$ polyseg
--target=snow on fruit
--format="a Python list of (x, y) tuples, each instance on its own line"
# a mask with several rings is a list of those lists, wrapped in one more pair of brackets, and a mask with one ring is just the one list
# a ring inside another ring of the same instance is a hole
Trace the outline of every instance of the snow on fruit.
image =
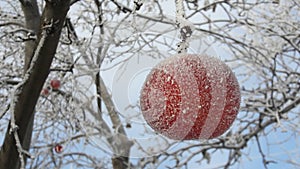
[(52, 87), (52, 89), (56, 90), (60, 88), (61, 84), (59, 80), (53, 79), (55, 80), (51, 80), (50, 82), (50, 86)]
[(54, 149), (56, 153), (61, 153), (63, 149), (62, 145), (58, 144), (56, 145), (55, 145)]
[(157, 132), (169, 138), (176, 140), (208, 139), (217, 137), (223, 134), (232, 124), (236, 117), (239, 110), (240, 102), (240, 91), (238, 82), (234, 74), (228, 66), (223, 62), (216, 58), (204, 55), (180, 54), (172, 57), (168, 58), (155, 66), (147, 77), (141, 91), (140, 100), (141, 111), (147, 123)]

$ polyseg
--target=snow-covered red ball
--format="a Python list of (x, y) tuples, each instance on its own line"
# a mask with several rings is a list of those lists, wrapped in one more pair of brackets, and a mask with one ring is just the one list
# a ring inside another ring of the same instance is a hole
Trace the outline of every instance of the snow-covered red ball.
[(168, 58), (155, 66), (147, 77), (141, 91), (140, 100), (141, 111), (147, 123), (157, 132), (169, 138), (178, 140), (208, 139), (217, 137), (223, 134), (232, 124), (236, 117), (239, 110), (240, 102), (240, 91), (238, 82), (234, 74), (228, 66), (222, 61), (217, 58), (204, 55), (184, 54), (180, 54)]

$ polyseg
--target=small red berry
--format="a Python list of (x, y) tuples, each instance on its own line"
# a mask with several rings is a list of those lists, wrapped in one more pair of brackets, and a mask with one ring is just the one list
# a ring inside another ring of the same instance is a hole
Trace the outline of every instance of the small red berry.
[(59, 80), (53, 79), (55, 80), (51, 80), (50, 84), (52, 88), (52, 89), (56, 90), (59, 89), (61, 84)]
[(50, 95), (49, 94), (49, 90), (47, 88), (43, 88), (41, 92), (41, 95), (46, 96)]
[(54, 147), (55, 152), (57, 153), (61, 153), (63, 149), (62, 145), (58, 144)]

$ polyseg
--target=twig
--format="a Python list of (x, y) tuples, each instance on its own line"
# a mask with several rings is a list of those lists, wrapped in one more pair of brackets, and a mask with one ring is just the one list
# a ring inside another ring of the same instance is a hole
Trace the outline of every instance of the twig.
[(190, 38), (194, 29), (194, 27), (192, 23), (188, 21), (185, 17), (184, 7), (183, 4), (183, 0), (176, 0), (176, 24), (180, 31), (181, 42), (178, 43), (177, 48), (177, 52), (180, 53), (186, 53), (189, 44)]
[(4, 111), (0, 113), (0, 119), (2, 119), (5, 114), (6, 114), (9, 109), (10, 105), (6, 106), (6, 109), (2, 110)]
[(28, 81), (31, 73), (38, 58), (40, 50), (44, 44), (46, 36), (46, 34), (42, 34), (42, 36), (40, 42), (37, 47), (36, 51), (32, 59), (30, 66), (26, 72), (24, 76), (24, 78), (20, 83), (16, 85), (14, 90), (12, 93), (12, 99), (10, 105), (10, 110), (9, 108), (11, 115), (10, 126), (11, 128), (9, 132), (13, 135), (16, 142), (17, 150), (19, 154), (21, 164), (20, 168), (22, 169), (26, 169), (25, 168), (24, 154), (30, 157), (34, 157), (30, 155), (30, 153), (23, 149), (23, 148), (20, 141), (17, 130), (19, 129), (18, 125), (16, 124), (15, 117), (15, 112), (14, 114), (16, 103), (18, 100), (20, 93), (21, 95), (22, 88)]

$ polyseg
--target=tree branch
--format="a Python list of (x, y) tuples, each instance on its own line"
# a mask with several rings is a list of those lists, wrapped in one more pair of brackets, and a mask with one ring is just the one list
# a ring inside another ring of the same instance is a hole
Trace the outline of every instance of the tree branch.
[(101, 95), (102, 99), (104, 102), (109, 113), (110, 118), (113, 124), (113, 126), (115, 130), (115, 135), (114, 135), (110, 138), (107, 139), (111, 141), (110, 143), (114, 151), (115, 157), (112, 157), (112, 162), (114, 169), (125, 169), (129, 168), (129, 161), (130, 149), (133, 144), (133, 142), (128, 139), (124, 128), (118, 115), (118, 113), (111, 98), (111, 97), (108, 92), (104, 82), (101, 76), (100, 77), (100, 83)]

